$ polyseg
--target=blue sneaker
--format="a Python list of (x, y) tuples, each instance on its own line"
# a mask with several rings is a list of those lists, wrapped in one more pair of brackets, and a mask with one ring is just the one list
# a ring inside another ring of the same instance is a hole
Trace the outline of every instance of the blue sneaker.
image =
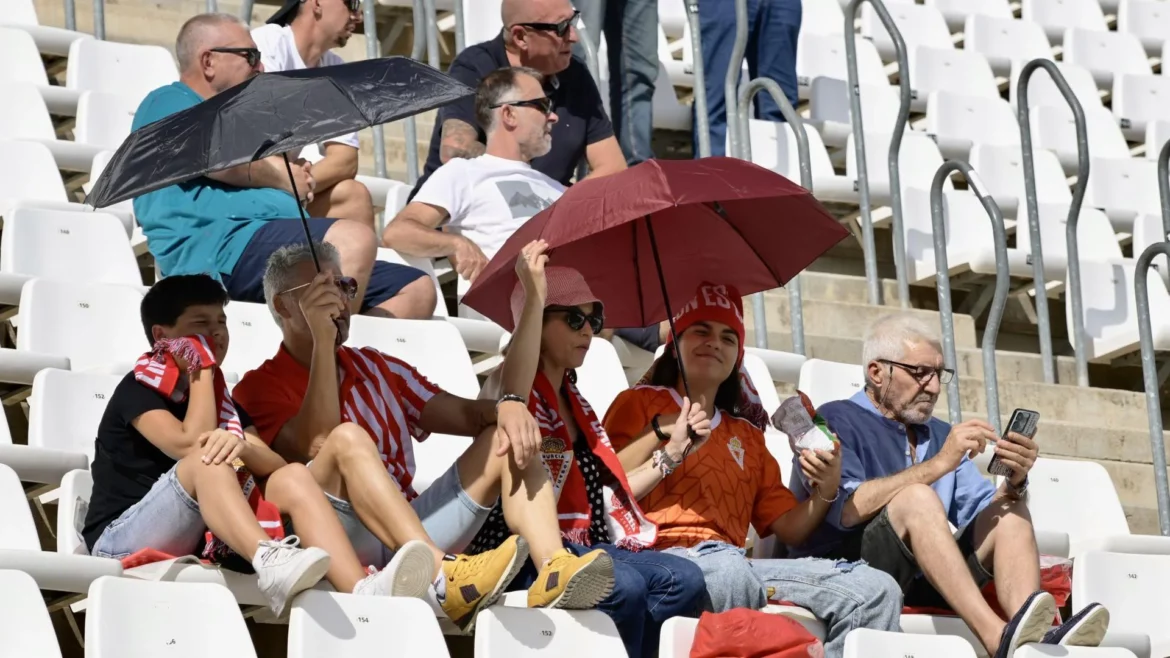
[(1098, 603), (1091, 603), (1061, 625), (1047, 632), (1043, 639), (1042, 644), (1066, 646), (1098, 647), (1106, 634), (1110, 620), (1110, 613), (1105, 607)]
[(1037, 591), (1030, 596), (1007, 624), (1001, 636), (1000, 645), (992, 658), (1012, 658), (1017, 648), (1026, 644), (1038, 643), (1045, 638), (1045, 634), (1051, 626), (1057, 614), (1057, 606), (1052, 596), (1045, 591)]

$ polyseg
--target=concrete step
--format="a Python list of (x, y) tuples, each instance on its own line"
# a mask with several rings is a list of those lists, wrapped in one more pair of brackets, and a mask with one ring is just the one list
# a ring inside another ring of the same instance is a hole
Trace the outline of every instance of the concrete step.
[[(806, 313), (806, 357), (846, 363), (861, 364), (862, 340), (858, 337), (848, 337), (849, 333), (861, 333), (854, 325), (865, 326), (860, 322), (847, 319), (841, 323), (840, 331), (845, 337), (829, 336), (812, 332), (810, 323), (815, 322), (818, 312)], [(998, 381), (1043, 382), (1043, 371), (1040, 356), (1032, 353), (997, 350), (996, 366)], [(975, 348), (973, 338), (970, 347), (958, 347), (957, 351), (959, 376), (963, 378), (983, 378), (982, 350)], [(770, 324), (768, 335), (768, 348), (782, 351), (792, 351), (791, 333), (787, 331), (773, 331)], [(1057, 381), (1075, 382), (1075, 365), (1073, 359), (1068, 357), (1057, 357)], [(747, 321), (746, 345), (755, 345), (754, 330), (752, 323)], [(956, 316), (956, 329), (960, 328), (958, 318), (967, 316)], [(787, 308), (781, 316), (787, 318)]]
[[(805, 334), (861, 339), (870, 324), (891, 312), (891, 308), (860, 303), (821, 299), (805, 295), (802, 301)], [(764, 293), (766, 316), (768, 332), (791, 332), (790, 299), (785, 289)], [(971, 315), (955, 314), (954, 321), (956, 345), (961, 348), (977, 348), (975, 323)], [(939, 316), (935, 311), (912, 309), (907, 311), (933, 326), (938, 326)], [(754, 326), (754, 312), (750, 301), (745, 304), (745, 324), (750, 327)]]
[[(803, 299), (808, 300), (832, 301), (856, 304), (869, 304), (866, 281), (864, 277), (815, 271), (805, 271), (801, 276)], [(896, 282), (890, 279), (881, 279), (884, 307), (899, 307)], [(768, 297), (778, 296), (787, 297), (787, 292), (783, 289), (767, 292)]]

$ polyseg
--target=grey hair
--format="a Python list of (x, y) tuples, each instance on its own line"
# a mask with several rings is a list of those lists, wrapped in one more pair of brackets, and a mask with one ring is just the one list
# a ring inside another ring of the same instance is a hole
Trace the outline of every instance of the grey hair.
[(863, 338), (862, 357), (862, 365), (867, 386), (872, 386), (868, 372), (869, 364), (883, 359), (897, 361), (903, 358), (908, 343), (925, 342), (941, 352), (941, 344), (938, 328), (909, 313), (892, 313), (880, 317), (868, 327)]
[[(295, 243), (280, 247), (272, 253), (268, 259), (263, 279), (264, 296), (269, 310), (278, 326), (282, 326), (282, 318), (275, 308), (275, 299), (278, 294), (294, 286), (293, 274), (298, 265), (305, 262), (312, 262), (313, 257), (308, 243)], [(335, 246), (327, 242), (314, 242), (313, 246), (321, 265), (331, 265), (340, 270), (340, 260), (339, 253)]]
[(185, 72), (196, 63), (196, 58), (217, 29), (226, 24), (235, 24), (244, 26), (238, 17), (225, 13), (203, 13), (195, 16), (187, 20), (181, 28), (176, 39), (175, 51), (180, 73)]

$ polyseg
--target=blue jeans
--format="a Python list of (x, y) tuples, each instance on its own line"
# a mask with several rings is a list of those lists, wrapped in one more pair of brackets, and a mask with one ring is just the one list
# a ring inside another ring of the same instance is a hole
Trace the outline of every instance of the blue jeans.
[(741, 607), (761, 610), (767, 603), (767, 588), (775, 588), (775, 597), (808, 609), (826, 625), (825, 658), (843, 657), (846, 634), (856, 628), (900, 632), (902, 593), (897, 583), (887, 574), (860, 563), (818, 559), (782, 560), (748, 560), (743, 549), (720, 541), (705, 541), (691, 548), (670, 548), (664, 553), (688, 558), (700, 567), (705, 577), (710, 609), (719, 612)]
[[(660, 66), (657, 51), (657, 0), (574, 0), (574, 5), (580, 10), (591, 41), (597, 47), (603, 30), (607, 41), (610, 111), (614, 131), (630, 166), (654, 157), (651, 146), (652, 130), (652, 101)], [(584, 53), (576, 45), (575, 51), (584, 61)]]
[[(750, 78), (767, 77), (776, 81), (794, 108), (798, 102), (796, 67), (797, 41), (801, 23), (802, 9), (800, 0), (747, 0), (749, 25), (746, 56)], [(736, 20), (735, 3), (730, 0), (699, 0), (700, 30), (712, 156), (725, 155), (726, 127), (725, 81), (735, 39)], [(784, 120), (777, 105), (767, 92), (757, 95), (755, 118), (780, 122)], [(696, 156), (698, 152), (697, 132), (693, 132)], [(694, 131), (698, 131), (698, 122), (694, 121)]]
[(175, 466), (157, 480), (145, 496), (108, 525), (94, 544), (91, 554), (97, 557), (121, 559), (148, 547), (175, 556), (198, 554), (203, 545), (204, 535), (207, 527), (201, 515), (198, 503), (186, 492), (178, 480)]
[[(613, 592), (596, 607), (614, 621), (630, 658), (653, 658), (657, 655), (662, 622), (672, 617), (679, 616), (695, 617), (699, 613), (704, 594), (704, 573), (688, 560), (651, 550), (636, 552), (625, 550), (609, 544), (598, 544), (591, 547), (568, 543), (564, 547), (578, 556), (596, 549), (605, 550), (613, 559), (615, 580)], [(530, 561), (513, 581), (509, 589), (514, 590), (527, 588), (535, 582), (536, 572)]]

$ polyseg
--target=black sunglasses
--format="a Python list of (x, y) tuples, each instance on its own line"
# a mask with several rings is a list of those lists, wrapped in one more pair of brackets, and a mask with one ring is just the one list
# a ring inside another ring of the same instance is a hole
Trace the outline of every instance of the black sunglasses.
[(361, 8), (361, 0), (342, 0), (347, 7), (351, 13), (358, 12)]
[(896, 367), (905, 371), (921, 384), (926, 385), (932, 377), (938, 376), (940, 384), (947, 384), (954, 378), (954, 370), (943, 368), (936, 368), (926, 365), (912, 365), (886, 359), (879, 359), (879, 361), (888, 365)]
[(212, 52), (232, 54), (244, 57), (251, 68), (255, 68), (261, 60), (261, 53), (259, 49), (255, 48), (229, 47), (218, 47), (209, 49)]
[(545, 309), (545, 313), (565, 313), (565, 321), (569, 328), (574, 331), (578, 331), (588, 322), (590, 328), (595, 335), (600, 333), (604, 326), (604, 312), (595, 310), (594, 313), (586, 314), (577, 307), (549, 307)]
[(572, 26), (574, 25), (580, 14), (580, 11), (574, 11), (571, 17), (556, 23), (539, 22), (519, 23), (514, 25), (536, 30), (555, 32), (558, 37), (564, 37)]
[(529, 107), (537, 109), (543, 113), (546, 117), (551, 114), (553, 107), (553, 103), (552, 99), (546, 96), (541, 98), (525, 100), (511, 101), (506, 101), (490, 106), (492, 110), (504, 106)]

